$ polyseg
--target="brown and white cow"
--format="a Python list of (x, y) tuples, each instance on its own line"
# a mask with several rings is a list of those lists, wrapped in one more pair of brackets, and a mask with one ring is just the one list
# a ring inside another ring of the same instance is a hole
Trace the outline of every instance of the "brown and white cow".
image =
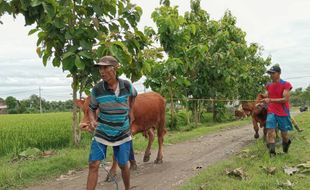
[(243, 102), (242, 105), (243, 110), (247, 113), (250, 113), (252, 117), (252, 122), (255, 133), (254, 138), (259, 138), (259, 128), (263, 128), (264, 134), (264, 138), (266, 135), (266, 131), (267, 133), (265, 126), (266, 128), (267, 109), (267, 105), (261, 102), (262, 99), (264, 99), (264, 97), (262, 94), (258, 94), (256, 99), (255, 102)]
[[(145, 152), (143, 160), (144, 162), (148, 162), (150, 159), (151, 151), (151, 147), (155, 136), (154, 131), (157, 130), (157, 135), (159, 147), (157, 157), (154, 163), (158, 164), (163, 162), (163, 147), (164, 135), (166, 134), (165, 119), (165, 100), (160, 94), (153, 92), (149, 92), (147, 93), (139, 94), (135, 99), (132, 110), (133, 116), (133, 121), (131, 121), (131, 129), (132, 135), (139, 133), (143, 133), (144, 137), (148, 137), (148, 145)], [(84, 112), (84, 116), (80, 124), (80, 128), (87, 131), (90, 124), (89, 113), (89, 109), (90, 97), (88, 97), (84, 100), (78, 100), (75, 102), (78, 107), (82, 108)], [(117, 166), (117, 164), (113, 158), (113, 163), (112, 167), (110, 171), (112, 175), (115, 175)], [(137, 167), (135, 161), (130, 160), (131, 166)]]

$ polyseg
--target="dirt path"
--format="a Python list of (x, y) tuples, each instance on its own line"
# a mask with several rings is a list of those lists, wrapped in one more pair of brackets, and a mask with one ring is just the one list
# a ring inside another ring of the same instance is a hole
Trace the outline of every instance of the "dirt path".
[[(141, 153), (136, 156), (139, 167), (137, 171), (131, 172), (131, 181), (132, 189), (137, 190), (174, 190), (185, 181), (195, 175), (202, 169), (219, 161), (227, 158), (232, 154), (239, 151), (244, 146), (254, 140), (253, 136), (254, 132), (251, 126), (247, 126), (229, 129), (226, 129), (216, 133), (204, 136), (188, 141), (172, 145), (164, 146), (164, 164), (156, 165), (151, 162), (149, 163), (143, 163), (142, 160), (143, 155)], [(26, 190), (85, 190), (88, 169), (85, 170), (77, 172), (69, 177), (52, 181), (29, 188)], [(104, 170), (100, 169), (99, 183), (96, 189), (115, 190), (115, 184), (103, 182), (106, 175)], [(119, 176), (118, 182), (120, 190), (123, 190), (123, 184)], [(152, 158), (154, 161), (156, 154), (156, 150), (152, 150)]]

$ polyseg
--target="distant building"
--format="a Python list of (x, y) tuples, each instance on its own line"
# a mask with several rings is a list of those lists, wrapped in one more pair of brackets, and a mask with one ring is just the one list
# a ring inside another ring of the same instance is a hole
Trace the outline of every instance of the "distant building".
[(0, 101), (0, 114), (7, 114), (7, 106), (4, 101)]

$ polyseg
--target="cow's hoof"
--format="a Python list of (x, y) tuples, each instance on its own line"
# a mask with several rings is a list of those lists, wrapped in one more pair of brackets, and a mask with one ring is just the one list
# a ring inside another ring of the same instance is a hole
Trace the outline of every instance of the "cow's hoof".
[(143, 162), (148, 162), (150, 159), (151, 153), (149, 154), (145, 154), (143, 160)]
[(130, 166), (130, 170), (133, 170), (134, 171), (138, 169), (138, 167), (136, 163), (132, 164), (131, 162)]
[(163, 160), (162, 159), (158, 159), (158, 158), (153, 162), (156, 164), (162, 164), (163, 162)]
[(259, 134), (257, 132), (254, 136), (255, 139), (258, 139), (259, 138)]
[(105, 179), (105, 182), (112, 182), (117, 180), (117, 175), (115, 174), (108, 173), (108, 174)]

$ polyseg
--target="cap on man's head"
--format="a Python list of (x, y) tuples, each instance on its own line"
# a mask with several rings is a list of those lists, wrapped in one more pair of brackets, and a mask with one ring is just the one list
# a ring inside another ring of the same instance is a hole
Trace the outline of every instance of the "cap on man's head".
[(267, 71), (268, 74), (275, 73), (276, 72), (281, 73), (281, 69), (279, 65), (275, 64), (277, 65), (274, 65), (268, 70)]
[(112, 56), (105, 56), (101, 58), (98, 63), (95, 63), (95, 66), (111, 66), (118, 67), (119, 65), (118, 61)]

